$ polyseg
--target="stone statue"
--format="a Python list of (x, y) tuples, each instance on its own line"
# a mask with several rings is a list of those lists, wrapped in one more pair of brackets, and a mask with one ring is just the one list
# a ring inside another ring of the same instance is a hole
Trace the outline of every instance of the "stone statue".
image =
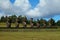
[(44, 29), (46, 26), (46, 22), (44, 20), (43, 25)]
[(25, 17), (23, 19), (23, 28), (26, 28), (27, 26), (26, 20), (27, 21)]
[(37, 24), (36, 22), (37, 28), (40, 28), (40, 22), (38, 18), (37, 20)]
[(20, 24), (19, 19), (20, 18), (17, 18), (16, 21), (16, 28), (19, 28), (19, 22)]
[(34, 27), (33, 18), (31, 18), (30, 21), (31, 28), (33, 28)]
[(11, 28), (11, 19), (9, 18), (7, 18), (7, 27), (10, 28)]

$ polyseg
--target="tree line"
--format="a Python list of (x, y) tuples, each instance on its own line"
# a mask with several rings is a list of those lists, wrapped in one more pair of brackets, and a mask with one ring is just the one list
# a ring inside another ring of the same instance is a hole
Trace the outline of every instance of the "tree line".
[[(25, 20), (22, 20), (25, 18), (26, 19), (26, 23), (29, 24), (30, 24), (30, 20), (28, 20), (26, 16), (22, 17), (22, 15), (21, 15), (17, 17), (16, 15), (11, 15), (13, 16), (4, 16), (6, 17), (2, 16), (0, 19), (0, 23), (5, 22), (6, 22), (8, 17), (9, 18), (11, 19), (11, 23), (15, 23), (17, 18), (19, 19), (19, 23), (21, 23)], [(39, 20), (38, 18), (37, 21), (33, 20), (34, 25), (36, 25), (37, 22), (39, 22), (42, 27), (44, 25), (49, 26), (47, 25), (56, 26), (60, 26), (60, 21), (59, 19), (56, 23), (55, 20), (52, 18), (51, 17), (48, 21), (42, 18)]]

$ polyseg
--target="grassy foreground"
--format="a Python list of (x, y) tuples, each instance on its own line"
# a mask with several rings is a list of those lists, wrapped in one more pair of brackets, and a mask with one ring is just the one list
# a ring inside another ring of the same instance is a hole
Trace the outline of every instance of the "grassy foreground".
[[(60, 29), (56, 29), (56, 30), (55, 29), (52, 29), (52, 30), (50, 29), (49, 30), (48, 29), (47, 30), (44, 30), (42, 29), (42, 31), (41, 30), (38, 30), (38, 31), (37, 30), (33, 30), (33, 31), (31, 30), (31, 31), (26, 31), (27, 29), (26, 30), (24, 28), (23, 31), (21, 31), (22, 29), (19, 29), (20, 30), (20, 32), (0, 32), (0, 40), (60, 40)], [(0, 23), (0, 27), (6, 27), (6, 23)], [(14, 26), (15, 27), (15, 24), (12, 24), (12, 26)], [(22, 24), (19, 25), (22, 26)], [(52, 31), (52, 30), (55, 30), (55, 31)], [(50, 32), (49, 30), (51, 30)], [(25, 30), (25, 33), (24, 30)], [(28, 25), (29, 26), (29, 25)], [(8, 29), (7, 29), (8, 30)], [(48, 30), (48, 31), (47, 30)], [(56, 31), (57, 30), (57, 31)]]
[(0, 40), (60, 40), (60, 31), (56, 31), (55, 33), (55, 31), (53, 32), (49, 31), (51, 32), (43, 31), (45, 32), (0, 32)]
[[(0, 23), (0, 27), (6, 27), (6, 23)], [(12, 23), (11, 26), (12, 27), (16, 27), (16, 23)], [(23, 27), (23, 25), (21, 24), (19, 24), (19, 27)], [(26, 25), (29, 27), (30, 27), (30, 25)]]

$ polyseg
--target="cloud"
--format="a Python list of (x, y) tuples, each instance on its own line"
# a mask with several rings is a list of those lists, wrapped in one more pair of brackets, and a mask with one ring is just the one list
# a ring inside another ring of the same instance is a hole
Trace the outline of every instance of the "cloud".
[(5, 10), (11, 8), (11, 4), (9, 0), (0, 0), (0, 8), (5, 9)]
[[(46, 18), (50, 17), (54, 17), (56, 15), (60, 15), (60, 7), (59, 3), (60, 5), (60, 0), (40, 0), (40, 2), (35, 8), (33, 11), (31, 9), (29, 13), (26, 13), (31, 16), (32, 14), (33, 17), (46, 17)], [(37, 9), (38, 9), (38, 10), (37, 11)], [(31, 12), (31, 11), (32, 11), (33, 12)], [(31, 13), (31, 15), (30, 14)]]
[(35, 8), (36, 9), (32, 9), (30, 10), (25, 14), (31, 17), (34, 16), (32, 17), (36, 17), (40, 16), (40, 14), (39, 9)]
[(12, 14), (21, 15), (25, 15), (25, 13), (30, 9), (30, 5), (28, 1), (29, 0), (16, 0), (14, 4), (13, 4), (8, 0), (0, 0), (0, 10), (4, 12), (6, 16), (7, 15), (14, 15)]
[(16, 3), (15, 1), (14, 6), (19, 7), (24, 11), (25, 11), (29, 10), (31, 6), (28, 0), (16, 0)]
[[(34, 9), (31, 9), (32, 6), (31, 5), (29, 2), (29, 0), (16, 0), (13, 5), (9, 0), (0, 0), (0, 12), (1, 10), (4, 14), (5, 15), (14, 15), (12, 14), (21, 15), (25, 15), (29, 17), (41, 17), (39, 18), (43, 17), (47, 17), (45, 18), (50, 17), (52, 17), (56, 15), (60, 15), (60, 7), (59, 3), (60, 5), (60, 0), (40, 0), (40, 1)], [(0, 13), (1, 15), (1, 11)]]

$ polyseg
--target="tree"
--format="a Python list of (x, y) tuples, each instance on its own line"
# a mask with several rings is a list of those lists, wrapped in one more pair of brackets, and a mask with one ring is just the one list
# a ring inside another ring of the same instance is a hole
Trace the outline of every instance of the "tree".
[(51, 18), (48, 22), (48, 25), (53, 26), (55, 26), (55, 20)]
[(5, 16), (4, 20), (5, 18), (5, 22), (7, 22), (7, 18), (9, 17)]
[(57, 26), (60, 26), (60, 21), (59, 19), (56, 23)]
[(43, 26), (47, 24), (47, 21), (41, 18), (40, 21), (40, 25)]
[(37, 19), (37, 22), (40, 23), (40, 21), (41, 20)]
[(20, 22), (21, 24), (23, 19), (21, 14), (20, 16), (18, 16)]
[(11, 15), (13, 16), (9, 16), (12, 21), (12, 23), (15, 23), (16, 21), (17, 16), (15, 15)]
[(5, 22), (5, 17), (3, 15), (1, 18), (1, 22)]

